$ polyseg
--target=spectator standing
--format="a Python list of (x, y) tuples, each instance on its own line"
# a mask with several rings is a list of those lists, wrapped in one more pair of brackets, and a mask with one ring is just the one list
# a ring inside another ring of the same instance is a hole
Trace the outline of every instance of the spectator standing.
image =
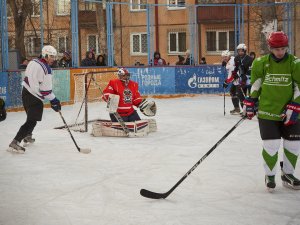
[(193, 58), (192, 60), (191, 56), (189, 48), (188, 51), (187, 49), (185, 55), (186, 53), (186, 60), (184, 64), (185, 65), (194, 65)]
[(105, 57), (102, 55), (100, 55), (97, 57), (96, 66), (107, 66), (105, 62)]
[(155, 52), (154, 53), (154, 66), (161, 66), (166, 65), (166, 61), (162, 58), (161, 57), (160, 53), (157, 51)]
[(26, 58), (22, 58), (21, 60), (21, 64), (19, 65), (19, 69), (26, 69), (27, 66), (29, 62), (30, 61)]
[(177, 60), (176, 65), (184, 65), (184, 62), (185, 58), (183, 56), (179, 55), (178, 56), (178, 62)]
[(86, 58), (82, 60), (81, 65), (81, 66), (88, 67), (96, 66), (96, 61), (93, 57), (93, 52), (89, 51), (87, 51), (86, 54)]
[(72, 67), (72, 62), (71, 53), (70, 51), (66, 51), (63, 53), (63, 57), (59, 60), (59, 67)]
[(206, 59), (205, 57), (202, 57), (200, 61), (200, 64), (207, 64)]

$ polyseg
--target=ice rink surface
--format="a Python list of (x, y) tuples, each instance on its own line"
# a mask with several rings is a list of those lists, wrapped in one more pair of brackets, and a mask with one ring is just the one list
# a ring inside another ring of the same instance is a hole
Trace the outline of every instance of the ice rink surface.
[[(226, 116), (223, 115), (223, 97), (215, 95), (200, 95), (202, 96), (171, 99), (156, 99), (158, 110), (156, 118), (159, 131), (142, 138), (93, 137), (88, 133), (72, 132), (80, 148), (92, 148), (91, 154), (82, 154), (78, 152), (67, 131), (52, 128), (63, 125), (60, 116), (51, 109), (45, 109), (43, 118), (34, 131), (35, 143), (28, 147), (25, 154), (10, 154), (6, 149), (20, 127), (25, 121), (25, 112), (9, 112), (6, 120), (0, 123), (0, 225), (209, 225), (300, 225), (300, 192), (282, 187), (279, 168), (276, 178), (277, 186), (273, 193), (268, 193), (265, 187), (261, 153), (262, 147), (256, 118), (251, 121), (246, 120), (235, 129), (194, 171), (166, 200), (148, 200), (139, 194), (141, 187), (156, 192), (166, 192), (230, 129), (234, 126), (241, 117), (229, 115), (232, 104), (230, 98), (226, 97)], [(109, 118), (102, 103), (92, 103), (89, 109), (93, 116), (101, 115), (102, 119)], [(68, 123), (74, 115), (73, 106), (64, 106), (61, 110)], [(300, 178), (300, 163), (298, 163), (295, 175)], [(282, 149), (278, 157), (282, 159)]]

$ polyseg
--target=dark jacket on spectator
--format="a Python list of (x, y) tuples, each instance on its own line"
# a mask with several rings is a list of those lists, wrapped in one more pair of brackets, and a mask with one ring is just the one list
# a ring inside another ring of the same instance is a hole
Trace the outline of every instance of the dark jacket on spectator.
[[(97, 60), (93, 59), (93, 53), (89, 51), (87, 51), (86, 54), (86, 58), (81, 61), (81, 66), (85, 66), (86, 67), (91, 66), (89, 67), (93, 66), (96, 66), (96, 61)], [(92, 57), (89, 57), (90, 56)]]

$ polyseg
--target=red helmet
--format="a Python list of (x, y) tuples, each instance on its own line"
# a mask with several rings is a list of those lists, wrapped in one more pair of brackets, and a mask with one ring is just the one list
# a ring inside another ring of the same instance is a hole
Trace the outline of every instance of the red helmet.
[(277, 48), (284, 47), (288, 46), (288, 37), (285, 33), (281, 31), (276, 31), (278, 32), (272, 32), (269, 36), (267, 40), (268, 44), (271, 48)]

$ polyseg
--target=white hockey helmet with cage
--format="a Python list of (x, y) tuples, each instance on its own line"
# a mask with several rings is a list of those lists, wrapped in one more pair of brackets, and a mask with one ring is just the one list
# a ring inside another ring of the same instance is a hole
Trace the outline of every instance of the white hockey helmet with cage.
[(42, 50), (42, 57), (44, 58), (50, 56), (56, 57), (55, 56), (57, 55), (57, 51), (53, 46), (49, 45), (45, 45)]
[(242, 43), (237, 46), (237, 50), (241, 50), (239, 49), (246, 51), (247, 50), (247, 46), (243, 43)]
[(117, 75), (118, 73), (118, 78), (123, 81), (129, 81), (130, 79), (130, 75), (129, 71), (125, 68), (121, 68), (119, 69)]
[(223, 57), (227, 57), (231, 56), (231, 54), (229, 50), (224, 50), (223, 52), (222, 50), (221, 56)]

